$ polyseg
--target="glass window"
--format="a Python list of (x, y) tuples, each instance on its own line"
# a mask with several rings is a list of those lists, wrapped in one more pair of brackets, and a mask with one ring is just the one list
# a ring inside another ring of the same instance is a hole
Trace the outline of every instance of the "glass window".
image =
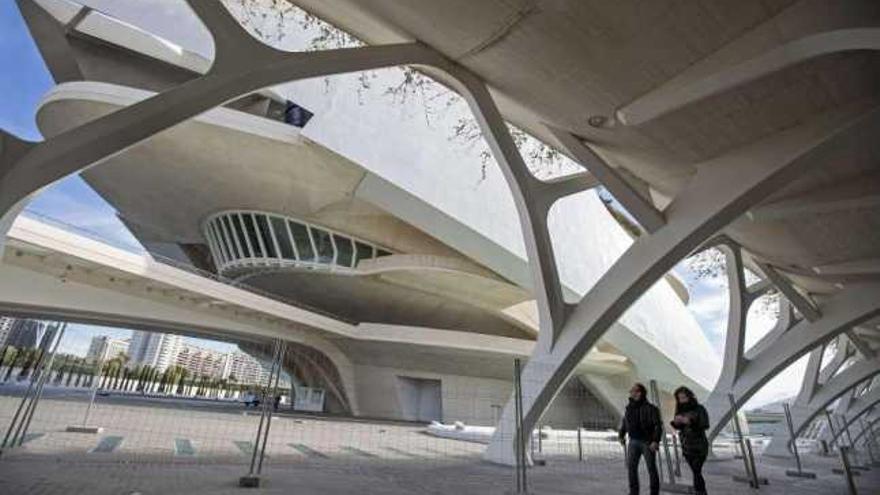
[(334, 233), (333, 237), (337, 252), (336, 264), (340, 266), (351, 267), (352, 265), (354, 251), (353, 250), (352, 240), (346, 237)]
[(313, 227), (310, 227), (314, 241), (318, 257), (317, 261), (321, 263), (331, 264), (334, 259), (334, 251), (330, 233), (321, 229)]
[(219, 218), (221, 222), (220, 229), (221, 235), (224, 239), (231, 255), (233, 259), (238, 259), (242, 257), (232, 235), (233, 230), (231, 222), (228, 216), (224, 216)]
[(392, 254), (391, 252), (381, 249), (377, 249), (377, 253), (376, 256), (377, 258), (380, 257), (388, 256)]
[(231, 217), (234, 228), (234, 232), (240, 245), (243, 252), (242, 255), (243, 258), (250, 257), (252, 256), (248, 247), (248, 242), (247, 244), (244, 228), (241, 219), (240, 215), (234, 215)]
[(369, 245), (356, 241), (355, 240), (356, 262), (357, 264), (362, 260), (367, 260), (373, 258), (373, 247)]
[(300, 261), (314, 261), (315, 256), (312, 247), (308, 232), (307, 227), (301, 224), (291, 221), (287, 221), (292, 234), (299, 257)]
[(269, 226), (267, 217), (264, 215), (254, 215), (260, 235), (268, 257), (274, 258), (278, 256), (275, 249), (274, 243)]
[(218, 221), (215, 220), (209, 223), (209, 232), (213, 245), (215, 246), (216, 254), (219, 258), (217, 261), (221, 263), (225, 262), (231, 258), (220, 232), (220, 226)]
[(271, 217), (271, 224), (280, 249), (282, 258), (295, 260), (296, 258), (291, 240), (286, 227), (284, 220), (278, 217)]
[(253, 251), (253, 257), (263, 257), (262, 251), (260, 247), (260, 240), (257, 235), (256, 227), (254, 223), (253, 216), (249, 214), (242, 214), (241, 216), (243, 220), (247, 234), (247, 238)]

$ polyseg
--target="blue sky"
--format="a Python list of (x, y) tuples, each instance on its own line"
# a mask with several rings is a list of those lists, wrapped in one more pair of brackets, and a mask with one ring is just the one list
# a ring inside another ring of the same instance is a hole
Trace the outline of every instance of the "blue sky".
[[(31, 37), (14, 1), (0, 0), (0, 95), (4, 95), (0, 100), (0, 128), (17, 136), (32, 141), (41, 141), (42, 137), (35, 124), (35, 111), (41, 98), (55, 83), (52, 79)], [(79, 176), (67, 178), (49, 187), (34, 199), (26, 210), (58, 220), (120, 245), (138, 249), (140, 245), (117, 218), (115, 210), (94, 192)], [(74, 324), (69, 327), (64, 338), (62, 351), (84, 355), (93, 336), (106, 335), (122, 338), (130, 337), (131, 331), (126, 329)], [(223, 351), (234, 350), (236, 346), (220, 342), (188, 338), (193, 343)]]
[[(14, 2), (10, 0), (0, 0), (0, 105), (0, 128), (25, 139), (37, 141), (42, 139), (34, 120), (35, 111), (41, 98), (54, 84), (31, 38)], [(114, 209), (104, 201), (79, 177), (69, 177), (47, 188), (28, 206), (28, 210), (63, 222), (117, 244), (140, 250), (138, 243), (117, 218)], [(675, 271), (688, 285), (691, 295), (690, 309), (715, 350), (720, 354), (723, 344), (727, 309), (726, 292), (723, 279), (696, 280), (688, 270), (678, 266)], [(180, 16), (180, 6), (173, 0), (124, 2), (97, 0), (89, 0), (89, 3), (131, 22), (164, 31), (173, 30), (170, 24), (177, 23), (187, 27), (188, 36), (199, 37), (198, 21)], [(84, 353), (91, 336), (101, 334), (126, 336), (129, 330), (77, 325), (71, 327), (64, 345), (77, 352)], [(781, 395), (792, 387), (781, 381), (772, 387), (776, 391), (767, 393), (767, 397)], [(229, 344), (201, 341), (201, 344), (225, 350), (232, 348)], [(766, 327), (768, 322), (762, 321), (757, 326)], [(168, 22), (172, 17), (176, 23)]]

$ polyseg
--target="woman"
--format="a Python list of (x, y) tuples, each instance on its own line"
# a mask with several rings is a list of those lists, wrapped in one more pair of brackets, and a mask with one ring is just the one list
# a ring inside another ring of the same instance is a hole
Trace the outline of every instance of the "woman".
[(675, 415), (671, 424), (679, 433), (684, 458), (693, 472), (694, 490), (697, 495), (706, 493), (705, 483), (702, 473), (702, 468), (709, 452), (709, 445), (705, 432), (709, 427), (709, 420), (708, 415), (704, 407), (698, 403), (694, 394), (689, 388), (681, 386), (674, 393), (676, 401)]

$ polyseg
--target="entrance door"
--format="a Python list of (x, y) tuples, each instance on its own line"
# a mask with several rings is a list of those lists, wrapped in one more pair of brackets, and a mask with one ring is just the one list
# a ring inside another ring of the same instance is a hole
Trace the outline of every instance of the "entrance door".
[(398, 386), (399, 402), (401, 406), (403, 419), (412, 421), (429, 422), (442, 420), (442, 405), (441, 384), (440, 380), (405, 377), (398, 377)]

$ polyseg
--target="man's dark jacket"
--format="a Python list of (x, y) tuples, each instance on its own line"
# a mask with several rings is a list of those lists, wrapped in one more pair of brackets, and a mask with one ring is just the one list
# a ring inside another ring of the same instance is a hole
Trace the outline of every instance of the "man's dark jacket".
[(660, 442), (663, 432), (659, 409), (644, 399), (637, 401), (630, 398), (625, 410), (624, 415), (619, 432), (620, 439), (625, 439), (627, 433), (631, 439), (639, 440), (648, 443)]

